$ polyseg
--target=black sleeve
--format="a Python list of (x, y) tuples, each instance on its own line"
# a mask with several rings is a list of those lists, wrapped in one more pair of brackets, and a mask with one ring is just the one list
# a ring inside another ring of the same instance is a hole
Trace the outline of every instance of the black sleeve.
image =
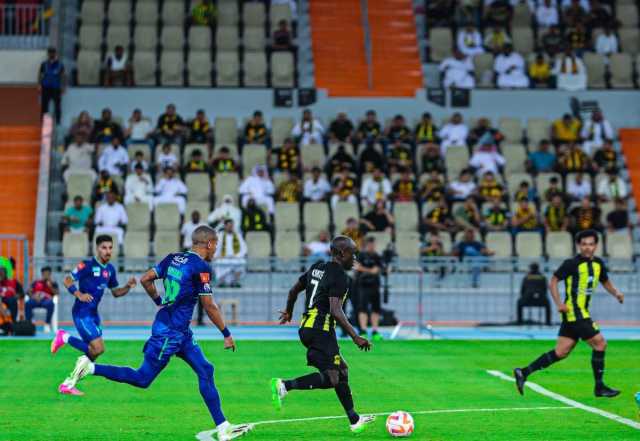
[(554, 276), (560, 280), (566, 279), (570, 274), (574, 272), (575, 268), (575, 263), (573, 259), (566, 259), (562, 264), (554, 273)]
[(608, 269), (605, 263), (601, 259), (597, 259), (601, 267), (600, 275), (599, 280), (602, 283), (606, 283), (609, 279), (608, 273)]
[(342, 298), (346, 293), (348, 289), (349, 285), (348, 278), (344, 271), (341, 271), (334, 267), (333, 266), (329, 275), (331, 278), (331, 282), (328, 294), (328, 297), (335, 297)]
[(305, 288), (307, 287), (308, 273), (308, 272), (312, 270), (310, 268), (309, 271), (305, 272), (299, 277), (298, 282)]

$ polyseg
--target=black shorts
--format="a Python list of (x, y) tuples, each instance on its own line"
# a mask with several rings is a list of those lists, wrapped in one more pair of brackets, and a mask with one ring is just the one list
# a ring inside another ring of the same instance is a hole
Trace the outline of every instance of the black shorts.
[(584, 340), (588, 340), (600, 333), (599, 326), (590, 319), (583, 319), (572, 322), (563, 322), (560, 328), (558, 336), (566, 337), (576, 341), (581, 339)]
[(306, 328), (299, 328), (299, 334), (300, 340), (307, 349), (307, 364), (316, 368), (321, 372), (332, 369), (344, 368), (347, 365), (341, 357), (336, 335), (334, 331), (328, 332), (316, 329)]
[(359, 296), (359, 303), (358, 312), (369, 313), (369, 306), (371, 312), (380, 313), (381, 311), (381, 302), (380, 285), (373, 285), (371, 286), (360, 286), (358, 290)]

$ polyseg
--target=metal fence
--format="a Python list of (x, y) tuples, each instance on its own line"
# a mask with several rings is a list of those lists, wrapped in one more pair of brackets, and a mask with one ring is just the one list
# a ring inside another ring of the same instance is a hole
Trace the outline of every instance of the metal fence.
[(8, 4), (0, 5), (0, 47), (5, 48), (12, 48), (27, 49), (42, 48), (48, 46), (49, 24), (49, 19), (52, 10), (43, 5), (34, 4), (30, 5), (26, 4), (14, 5)]

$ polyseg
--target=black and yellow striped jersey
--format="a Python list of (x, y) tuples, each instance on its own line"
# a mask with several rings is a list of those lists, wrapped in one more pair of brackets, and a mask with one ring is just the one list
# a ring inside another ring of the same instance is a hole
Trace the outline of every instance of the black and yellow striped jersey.
[(589, 307), (590, 300), (599, 282), (604, 283), (608, 282), (608, 271), (603, 261), (598, 257), (594, 257), (590, 259), (578, 255), (574, 257), (566, 260), (560, 266), (553, 275), (560, 280), (564, 280), (566, 292), (565, 297), (565, 303), (568, 308), (568, 312), (562, 314), (563, 322), (574, 322), (578, 320), (590, 318)]
[(324, 262), (320, 261), (313, 264), (308, 271), (300, 276), (300, 282), (306, 289), (305, 309), (301, 321), (301, 328), (309, 328), (321, 330), (329, 332), (333, 332), (335, 327), (335, 321), (330, 312), (330, 297), (337, 297), (341, 299), (343, 304), (348, 296), (349, 291), (350, 279), (342, 267), (337, 262)]

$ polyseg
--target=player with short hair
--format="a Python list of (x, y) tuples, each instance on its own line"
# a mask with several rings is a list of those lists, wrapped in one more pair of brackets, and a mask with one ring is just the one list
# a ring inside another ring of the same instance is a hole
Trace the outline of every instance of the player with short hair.
[[(607, 269), (601, 258), (594, 256), (598, 241), (598, 233), (593, 230), (585, 230), (576, 234), (576, 244), (580, 253), (572, 258), (565, 260), (552, 276), (550, 283), (550, 291), (558, 310), (562, 315), (562, 321), (555, 349), (542, 355), (527, 367), (513, 369), (518, 391), (523, 395), (524, 385), (529, 375), (567, 357), (575, 347), (579, 339), (585, 340), (593, 349), (591, 362), (595, 381), (595, 396), (612, 398), (619, 395), (620, 391), (607, 387), (603, 382), (606, 342), (597, 325), (592, 321), (589, 311), (589, 303), (598, 283), (602, 283), (604, 288), (622, 304), (625, 296), (613, 284), (609, 278)], [(558, 287), (560, 281), (565, 281), (565, 301), (561, 303)]]
[[(225, 441), (240, 437), (252, 429), (251, 425), (230, 425), (222, 412), (220, 398), (214, 382), (214, 367), (207, 359), (195, 340), (189, 325), (195, 306), (200, 299), (208, 316), (224, 336), (224, 348), (235, 350), (235, 343), (220, 311), (212, 296), (210, 262), (216, 250), (217, 235), (211, 227), (204, 225), (196, 228), (192, 234), (192, 247), (189, 251), (169, 254), (159, 263), (148, 271), (141, 277), (140, 282), (152, 300), (160, 307), (153, 323), (151, 336), (144, 345), (144, 359), (141, 366), (137, 369), (115, 366), (95, 364), (86, 356), (82, 356), (78, 359), (73, 375), (75, 382), (91, 374), (104, 377), (109, 380), (128, 384), (141, 388), (148, 388), (161, 371), (165, 368), (173, 355), (182, 358), (198, 376), (200, 392), (217, 427), (218, 440)], [(155, 279), (162, 279), (165, 291), (163, 299), (158, 293), (154, 283)]]
[[(102, 336), (101, 320), (98, 311), (98, 306), (104, 293), (105, 287), (109, 289), (114, 297), (121, 297), (125, 295), (136, 286), (136, 278), (132, 276), (124, 287), (118, 287), (117, 275), (115, 267), (110, 262), (113, 250), (113, 239), (108, 235), (98, 235), (95, 240), (96, 248), (96, 255), (90, 259), (80, 262), (72, 272), (64, 278), (63, 283), (69, 293), (76, 297), (72, 311), (72, 317), (80, 338), (71, 335), (63, 330), (58, 330), (51, 344), (51, 352), (55, 353), (67, 343), (84, 354), (92, 360), (96, 360), (105, 350), (104, 342)], [(76, 395), (84, 395), (76, 387), (70, 376), (59, 386), (58, 391), (63, 394)]]
[(374, 420), (374, 416), (360, 416), (355, 410), (352, 396), (348, 381), (348, 367), (340, 352), (335, 330), (336, 322), (344, 329), (361, 350), (369, 351), (371, 346), (368, 340), (358, 335), (345, 316), (342, 306), (349, 294), (349, 277), (345, 272), (353, 267), (356, 251), (356, 246), (352, 239), (345, 236), (336, 236), (331, 243), (330, 249), (332, 258), (329, 262), (320, 261), (313, 264), (306, 273), (302, 274), (289, 292), (286, 309), (280, 312), (280, 323), (284, 324), (291, 321), (295, 303), (300, 292), (306, 290), (305, 308), (299, 331), (300, 340), (307, 349), (307, 363), (320, 371), (291, 380), (284, 380), (277, 378), (271, 379), (272, 398), (276, 408), (280, 409), (285, 396), (292, 390), (334, 389), (349, 419), (351, 432), (360, 433)]

